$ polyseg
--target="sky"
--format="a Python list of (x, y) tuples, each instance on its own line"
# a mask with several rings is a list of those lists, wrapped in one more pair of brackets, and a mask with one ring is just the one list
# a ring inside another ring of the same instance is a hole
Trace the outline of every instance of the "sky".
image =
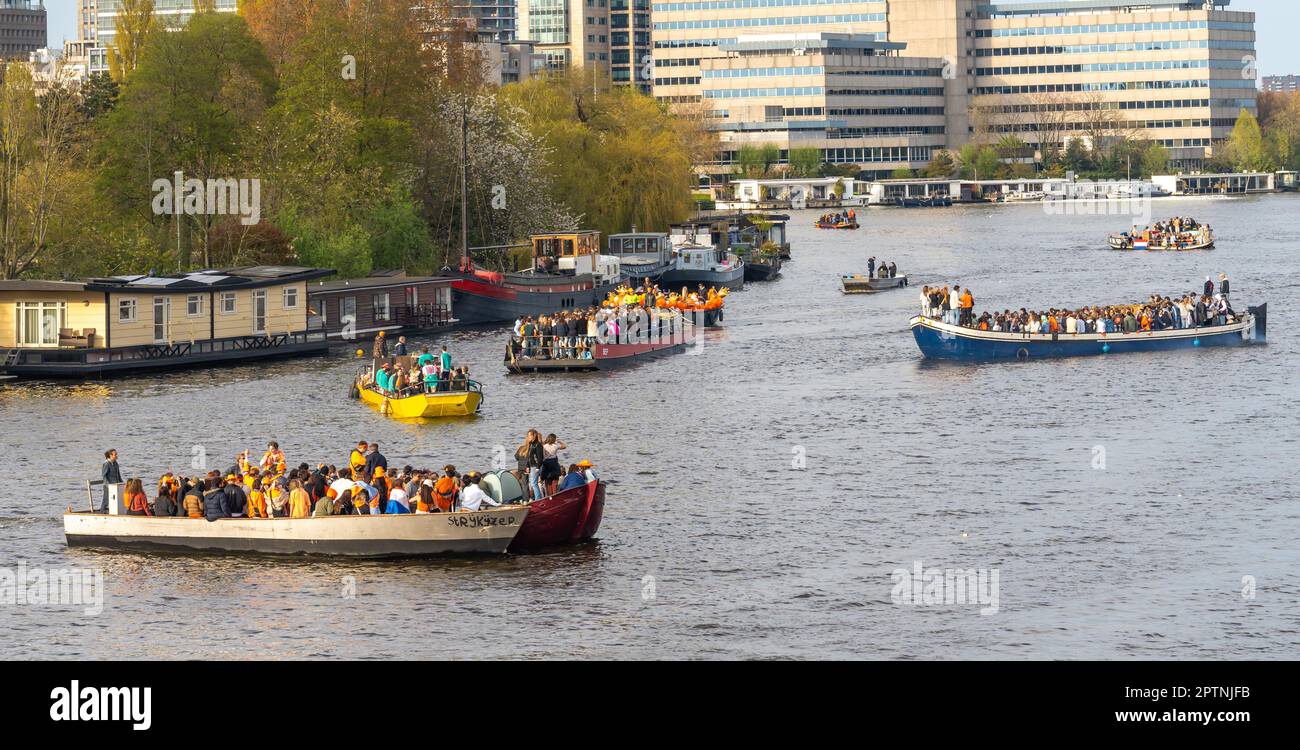
[[(1232, 0), (1230, 10), (1256, 12), (1258, 72), (1262, 75), (1300, 74), (1300, 45), (1296, 44), (1295, 31), (1300, 28), (1300, 3), (1296, 0)], [(77, 0), (44, 0), (48, 12), (50, 48), (61, 49), (63, 40), (76, 38), (76, 12)]]

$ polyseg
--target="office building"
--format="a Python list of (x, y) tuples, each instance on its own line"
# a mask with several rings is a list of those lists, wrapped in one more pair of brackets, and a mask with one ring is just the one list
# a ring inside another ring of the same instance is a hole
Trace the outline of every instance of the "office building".
[(31, 54), (47, 47), (47, 14), (42, 0), (0, 0), (0, 58), (27, 61)]

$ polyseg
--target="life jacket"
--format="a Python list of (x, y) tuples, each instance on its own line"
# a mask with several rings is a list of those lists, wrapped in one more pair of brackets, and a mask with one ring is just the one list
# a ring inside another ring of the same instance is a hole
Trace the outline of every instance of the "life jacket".
[(440, 510), (445, 512), (450, 511), (455, 497), (456, 489), (456, 484), (454, 479), (443, 476), (435, 483), (434, 490), (434, 502)]

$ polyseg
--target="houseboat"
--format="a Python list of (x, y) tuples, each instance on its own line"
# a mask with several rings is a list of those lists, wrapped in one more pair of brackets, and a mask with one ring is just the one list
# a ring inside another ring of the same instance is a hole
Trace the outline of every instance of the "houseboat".
[(531, 266), (525, 270), (509, 272), (489, 271), (477, 268), (467, 256), (456, 269), (447, 271), (455, 278), (453, 285), (453, 302), (458, 321), (467, 324), (495, 323), (515, 320), (523, 316), (539, 316), (556, 310), (592, 306), (620, 283), (621, 273), (618, 259), (600, 254), (600, 234), (596, 231), (577, 231), (535, 235), (531, 237)]
[(160, 275), (128, 275), (72, 281), (0, 281), (0, 374), (28, 377), (87, 377), (153, 369), (241, 362), (268, 357), (319, 354), (329, 349), (324, 330), (310, 320), (307, 296), (308, 282), (334, 274), (333, 270), (287, 266), (256, 266)]
[(732, 289), (743, 288), (745, 277), (744, 263), (741, 258), (725, 249), (714, 246), (688, 244), (674, 248), (674, 266), (663, 274), (660, 284), (669, 290), (684, 286), (693, 289), (700, 285)]
[(638, 232), (634, 226), (629, 233), (611, 235), (608, 239), (607, 247), (609, 255), (618, 259), (620, 264), (621, 281), (635, 285), (647, 279), (653, 282), (658, 282), (665, 271), (673, 267), (674, 261), (671, 242), (668, 233)]
[(325, 331), (328, 338), (340, 341), (372, 338), (381, 331), (390, 336), (397, 333), (424, 332), (446, 328), (456, 322), (452, 316), (452, 286), (455, 280), (449, 277), (431, 276), (408, 277), (403, 272), (380, 272), (365, 278), (316, 282), (308, 286), (308, 300), (311, 313)]
[(720, 246), (726, 248), (734, 244), (744, 242), (759, 248), (768, 242), (775, 246), (783, 260), (790, 260), (790, 246), (786, 227), (790, 217), (786, 214), (764, 213), (703, 212), (687, 221), (670, 226), (670, 238), (675, 246), (691, 244)]

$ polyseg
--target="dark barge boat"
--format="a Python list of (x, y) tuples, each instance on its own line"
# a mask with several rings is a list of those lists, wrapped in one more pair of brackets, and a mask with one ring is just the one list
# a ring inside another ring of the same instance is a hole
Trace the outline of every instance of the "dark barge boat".
[(880, 278), (864, 274), (841, 275), (843, 293), (850, 294), (870, 293), (907, 286), (908, 282), (906, 275)]
[(912, 333), (923, 355), (927, 358), (968, 361), (1021, 360), (1227, 346), (1242, 346), (1266, 341), (1266, 304), (1248, 308), (1248, 313), (1235, 322), (1219, 326), (1206, 326), (1131, 333), (1034, 334), (986, 331), (954, 325), (923, 316), (913, 317), (910, 322)]
[(444, 273), (453, 277), (453, 303), (457, 319), (464, 324), (496, 323), (516, 320), (521, 317), (545, 315), (556, 310), (586, 307), (598, 304), (621, 281), (618, 260), (600, 254), (599, 231), (579, 231), (536, 235), (531, 238), (532, 266), (522, 271), (498, 272), (474, 268), (471, 260), (465, 259), (457, 269), (444, 269)]

